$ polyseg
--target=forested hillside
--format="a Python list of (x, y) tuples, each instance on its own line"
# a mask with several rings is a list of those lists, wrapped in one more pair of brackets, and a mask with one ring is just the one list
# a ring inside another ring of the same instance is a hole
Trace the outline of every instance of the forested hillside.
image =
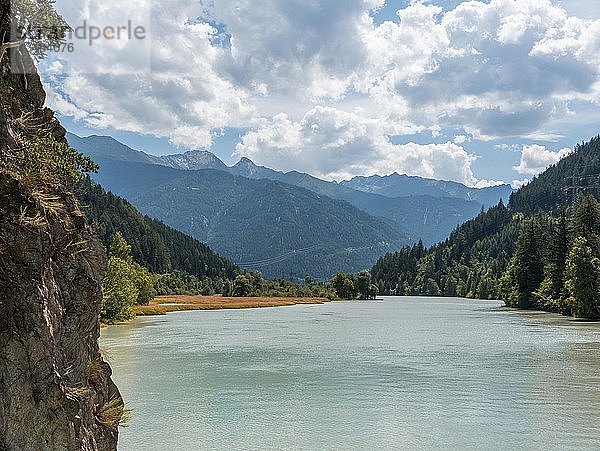
[[(254, 165), (249, 159), (243, 159), (229, 171), (251, 178), (264, 178), (280, 181), (307, 189), (321, 195), (345, 201), (373, 216), (381, 217), (391, 220), (416, 241), (421, 238), (426, 244), (434, 244), (446, 238), (457, 225), (477, 215), (481, 210), (484, 204), (474, 200), (470, 200), (460, 197), (453, 197), (447, 192), (441, 190), (433, 191), (427, 190), (427, 185), (435, 181), (415, 177), (416, 181), (412, 190), (400, 191), (389, 197), (378, 193), (352, 189), (344, 183), (328, 182), (304, 173), (293, 171), (285, 173)], [(494, 204), (502, 197), (497, 191)], [(456, 185), (468, 190), (465, 186), (455, 183)], [(476, 192), (481, 190), (471, 189)]]
[(157, 220), (142, 215), (127, 201), (105, 190), (89, 178), (85, 178), (80, 184), (78, 195), (89, 221), (94, 224), (97, 234), (107, 249), (116, 233), (120, 232), (130, 246), (134, 260), (155, 274), (163, 274), (175, 271), (183, 271), (201, 279), (219, 277), (231, 279), (239, 272), (239, 268), (230, 261), (217, 255), (209, 248), (197, 240), (174, 229)]
[(513, 253), (520, 226), (520, 216), (513, 213), (501, 203), (456, 229), (446, 241), (425, 250), (421, 243), (384, 256), (374, 266), (371, 271), (374, 283), (378, 285), (380, 293), (396, 295), (433, 295), (460, 296), (478, 298), (497, 298), (499, 294), (499, 279), (506, 268)]
[(530, 183), (511, 195), (510, 202), (511, 209), (528, 215), (538, 212), (552, 212), (556, 214), (562, 208), (570, 205), (578, 194), (590, 194), (600, 197), (600, 136), (596, 136), (588, 142), (576, 146), (573, 154), (563, 159), (542, 173)]
[[(508, 208), (501, 203), (457, 228), (446, 241), (426, 250), (420, 244), (383, 256), (371, 270), (374, 282), (383, 294), (443, 295), (490, 299), (495, 298), (505, 299), (508, 305), (524, 308), (536, 308), (596, 318), (600, 313), (596, 306), (581, 307), (583, 297), (600, 299), (599, 283), (600, 277), (600, 248), (597, 244), (600, 231), (600, 210), (593, 196), (600, 195), (597, 182), (600, 171), (600, 139), (596, 137), (587, 143), (577, 146), (573, 154), (560, 161), (512, 196)], [(582, 286), (582, 280), (587, 278), (588, 282)]]
[(355, 271), (370, 267), (378, 256), (397, 245), (406, 244), (410, 240), (392, 225), (359, 210), (347, 203), (329, 198), (294, 186), (268, 180), (252, 180), (213, 170), (187, 172), (184, 176), (150, 190), (140, 192), (131, 199), (145, 213), (164, 220), (168, 224), (205, 242), (222, 254), (238, 262), (245, 269), (262, 271), (267, 277), (303, 278), (309, 272), (316, 278), (329, 278), (338, 270)]

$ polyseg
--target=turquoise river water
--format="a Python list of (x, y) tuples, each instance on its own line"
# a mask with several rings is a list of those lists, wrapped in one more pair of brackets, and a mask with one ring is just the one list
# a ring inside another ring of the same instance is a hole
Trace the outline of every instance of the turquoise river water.
[(134, 415), (128, 428), (121, 428), (119, 450), (154, 450), (249, 449), (258, 450), (301, 449), (313, 450), (386, 449), (540, 449), (600, 449), (600, 324), (575, 322), (552, 314), (517, 312), (501, 309), (502, 302), (439, 298), (386, 298), (380, 301), (346, 302), (259, 309), (179, 312), (160, 317), (140, 318), (127, 325), (109, 327), (102, 332), (101, 344), (113, 368), (115, 380)]

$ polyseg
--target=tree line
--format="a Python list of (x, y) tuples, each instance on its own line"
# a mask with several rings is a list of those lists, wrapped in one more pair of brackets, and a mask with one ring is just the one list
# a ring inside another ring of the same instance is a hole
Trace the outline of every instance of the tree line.
[[(525, 186), (511, 195), (508, 207), (502, 202), (460, 226), (444, 241), (428, 249), (424, 248), (421, 242), (381, 257), (371, 269), (373, 280), (382, 294), (403, 295), (455, 296), (485, 299), (503, 299), (508, 306), (549, 310), (582, 317), (598, 317), (599, 313), (591, 300), (600, 297), (600, 293), (596, 294), (597, 234), (600, 230), (600, 225), (594, 218), (598, 215), (596, 197), (600, 197), (600, 137), (596, 137), (575, 147), (574, 152), (549, 168)], [(575, 195), (579, 195), (578, 202), (573, 206)]]
[(445, 242), (426, 250), (421, 243), (382, 257), (374, 266), (370, 272), (381, 293), (393, 295), (455, 296), (484, 299), (503, 299), (507, 306), (525, 309), (538, 309), (587, 318), (600, 318), (600, 206), (594, 196), (588, 195), (580, 198), (570, 219), (565, 209), (558, 215), (539, 213), (529, 219), (519, 213), (512, 214), (502, 203), (470, 221), (453, 233)]
[(386, 255), (380, 258), (371, 269), (371, 275), (380, 293), (388, 295), (412, 295), (453, 296), (488, 299), (497, 299), (500, 295), (500, 279), (514, 251), (516, 240), (518, 236), (521, 219), (520, 215), (513, 215), (501, 201), (498, 206), (492, 208), (459, 227), (443, 242), (426, 249), (421, 241), (414, 245)]
[(145, 305), (157, 295), (212, 295), (217, 294), (234, 297), (313, 297), (333, 299), (374, 299), (378, 292), (377, 286), (371, 283), (371, 275), (367, 270), (356, 274), (347, 274), (339, 271), (330, 282), (317, 282), (308, 274), (302, 282), (279, 279), (266, 279), (258, 272), (241, 273), (232, 279), (217, 277), (200, 279), (193, 275), (180, 271), (175, 271), (164, 274), (153, 274), (145, 267), (136, 262), (132, 253), (132, 246), (126, 241), (121, 233), (117, 231), (113, 236), (109, 244), (107, 270), (102, 286), (103, 294), (100, 316), (101, 321), (106, 324), (118, 323), (133, 318), (135, 305)]

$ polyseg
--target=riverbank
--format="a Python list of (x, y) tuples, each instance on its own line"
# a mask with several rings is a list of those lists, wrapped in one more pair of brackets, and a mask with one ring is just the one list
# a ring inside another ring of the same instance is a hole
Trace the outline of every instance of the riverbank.
[(232, 309), (255, 308), (288, 306), (300, 304), (322, 304), (330, 301), (326, 298), (274, 297), (224, 297), (220, 295), (204, 296), (199, 295), (193, 296), (176, 295), (172, 296), (159, 296), (151, 300), (148, 305), (138, 305), (134, 306), (134, 313), (138, 316), (159, 315), (163, 315), (169, 312), (192, 310), (209, 310)]

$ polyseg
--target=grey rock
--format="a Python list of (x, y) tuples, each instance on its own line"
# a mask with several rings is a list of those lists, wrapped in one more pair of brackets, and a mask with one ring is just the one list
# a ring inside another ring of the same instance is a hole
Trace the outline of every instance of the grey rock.
[[(111, 378), (111, 369), (102, 359), (98, 346), (100, 328), (98, 317), (101, 299), (101, 282), (105, 269), (105, 251), (92, 232), (72, 192), (60, 192), (58, 197), (64, 208), (60, 214), (49, 214), (20, 180), (0, 166), (0, 450), (116, 450), (118, 428), (102, 420), (101, 409), (111, 402), (122, 404), (122, 398)], [(52, 111), (43, 107), (45, 94), (25, 48), (21, 47), (16, 54), (33, 73), (27, 75), (11, 74), (6, 57), (0, 66), (2, 89), (0, 112), (0, 164), (17, 147), (9, 126), (10, 120), (27, 113), (32, 115), (34, 123), (50, 131), (56, 139), (64, 141), (65, 131), (54, 117)], [(0, 32), (7, 29), (4, 21), (0, 26)]]

